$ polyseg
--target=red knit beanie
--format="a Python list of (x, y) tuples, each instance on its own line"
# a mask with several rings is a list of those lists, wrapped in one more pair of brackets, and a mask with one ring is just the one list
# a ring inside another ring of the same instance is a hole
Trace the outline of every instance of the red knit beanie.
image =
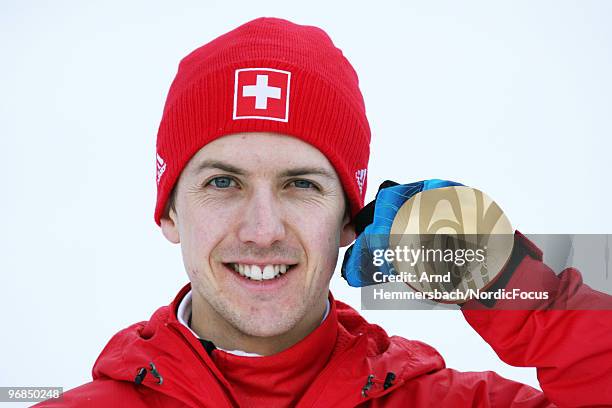
[(314, 146), (326, 156), (337, 172), (350, 203), (352, 217), (362, 208), (367, 184), (367, 169), (369, 154), (370, 131), (356, 73), (348, 61), (323, 30), (310, 26), (298, 25), (285, 20), (273, 18), (259, 18), (234, 29), (190, 53), (180, 62), (177, 74), (169, 90), (157, 136), (157, 200), (154, 221), (159, 225), (169, 196), (182, 170), (194, 154), (211, 141), (226, 135), (244, 132), (272, 132), (296, 137)]

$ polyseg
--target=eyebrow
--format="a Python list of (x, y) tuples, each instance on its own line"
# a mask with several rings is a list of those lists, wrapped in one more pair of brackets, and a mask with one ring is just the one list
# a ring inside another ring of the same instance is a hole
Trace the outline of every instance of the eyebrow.
[(233, 173), (239, 175), (245, 175), (247, 172), (231, 164), (216, 160), (205, 160), (198, 164), (195, 170), (196, 174), (206, 169), (218, 169), (226, 172)]
[(279, 174), (283, 177), (292, 177), (308, 175), (317, 175), (325, 177), (329, 179), (334, 180), (335, 178), (334, 174), (328, 170), (324, 168), (318, 167), (297, 167), (299, 168), (289, 169), (284, 171)]
[[(280, 177), (292, 177), (310, 175), (317, 175), (322, 176), (331, 180), (335, 180), (335, 175), (327, 169), (320, 167), (304, 166), (285, 170), (280, 173)], [(205, 160), (198, 164), (195, 170), (194, 170), (196, 174), (206, 169), (218, 169), (230, 173), (241, 175), (248, 175), (247, 171), (231, 164), (218, 160), (208, 159), (210, 160)]]

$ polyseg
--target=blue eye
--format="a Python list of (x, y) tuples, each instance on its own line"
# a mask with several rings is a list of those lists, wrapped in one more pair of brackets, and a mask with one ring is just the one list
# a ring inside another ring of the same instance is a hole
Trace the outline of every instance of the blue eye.
[(217, 188), (223, 189), (231, 187), (235, 185), (235, 181), (231, 178), (226, 176), (219, 176), (221, 177), (216, 177), (212, 179), (208, 182), (208, 185), (212, 185)]
[(298, 188), (305, 189), (311, 188), (315, 187), (313, 183), (309, 181), (305, 180), (297, 180), (293, 181), (294, 186)]

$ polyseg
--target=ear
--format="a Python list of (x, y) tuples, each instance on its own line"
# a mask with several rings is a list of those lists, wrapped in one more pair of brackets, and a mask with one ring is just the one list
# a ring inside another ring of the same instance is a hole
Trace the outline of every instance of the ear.
[(166, 214), (161, 217), (160, 222), (162, 230), (163, 235), (172, 243), (176, 244), (180, 243), (180, 237), (178, 229), (177, 217), (174, 210), (170, 209)]
[(350, 245), (355, 239), (355, 230), (354, 225), (351, 221), (349, 216), (347, 214), (343, 221), (343, 225), (340, 238), (340, 246), (343, 247)]

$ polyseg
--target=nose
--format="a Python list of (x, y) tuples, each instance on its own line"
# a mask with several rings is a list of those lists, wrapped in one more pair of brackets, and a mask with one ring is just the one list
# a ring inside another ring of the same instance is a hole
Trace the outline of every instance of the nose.
[(244, 209), (240, 215), (241, 219), (238, 234), (239, 239), (244, 243), (249, 243), (257, 245), (255, 246), (267, 247), (278, 241), (281, 241), (285, 236), (285, 225), (281, 207), (275, 194), (269, 189), (262, 189), (253, 192), (245, 203)]

